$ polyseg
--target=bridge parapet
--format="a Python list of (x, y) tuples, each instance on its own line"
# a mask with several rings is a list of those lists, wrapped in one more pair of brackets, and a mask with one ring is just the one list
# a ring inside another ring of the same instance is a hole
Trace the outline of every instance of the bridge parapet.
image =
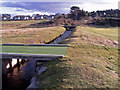
[[(2, 57), (3, 61), (5, 59), (17, 58), (18, 59), (24, 59), (37, 60), (35, 59), (40, 60), (48, 60), (46, 61), (52, 60), (57, 58), (61, 58), (65, 56), (63, 55), (48, 55), (34, 54), (18, 54), (8, 53), (10, 54), (6, 53), (2, 53)], [(0, 52), (0, 54), (1, 54), (1, 53)]]

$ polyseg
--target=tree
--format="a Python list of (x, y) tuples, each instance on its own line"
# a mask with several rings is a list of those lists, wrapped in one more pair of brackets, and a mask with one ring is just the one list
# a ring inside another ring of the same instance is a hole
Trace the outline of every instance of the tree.
[(73, 17), (73, 20), (78, 20), (82, 17), (86, 16), (86, 12), (84, 10), (80, 10), (80, 8), (76, 6), (72, 6), (70, 9), (72, 10), (70, 10), (71, 16), (72, 19)]
[(77, 20), (78, 14), (78, 10), (80, 10), (80, 8), (76, 6), (72, 6), (70, 11), (72, 15), (74, 18), (73, 19)]

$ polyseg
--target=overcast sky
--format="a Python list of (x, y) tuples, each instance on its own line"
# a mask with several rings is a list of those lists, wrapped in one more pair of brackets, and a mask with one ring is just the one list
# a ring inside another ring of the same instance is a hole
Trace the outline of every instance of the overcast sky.
[(71, 5), (72, 6), (77, 6), (86, 11), (94, 11), (99, 10), (114, 9), (118, 9), (118, 1), (120, 0), (60, 0), (62, 1), (54, 0), (49, 0), (51, 1), (47, 0), (27, 0), (27, 3), (26, 0), (3, 0), (5, 1), (0, 0), (0, 14), (6, 14), (6, 13), (14, 15), (27, 15), (38, 14), (36, 13), (41, 14), (47, 14), (64, 13), (69, 13)]

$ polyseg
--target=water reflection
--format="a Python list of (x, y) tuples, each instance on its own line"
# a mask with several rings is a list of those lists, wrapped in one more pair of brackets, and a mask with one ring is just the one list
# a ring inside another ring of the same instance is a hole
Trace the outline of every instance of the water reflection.
[[(13, 57), (11, 64), (12, 62), (12, 67), (14, 67), (17, 63), (17, 59), (14, 59)], [(9, 63), (6, 67), (6, 68), (10, 68), (10, 64)], [(20, 60), (21, 62), (21, 59)]]
[(17, 59), (15, 59), (13, 60), (15, 65), (14, 64), (15, 69), (14, 67), (13, 72), (7, 74), (7, 77), (3, 77), (3, 90), (4, 90), (8, 89), (7, 90), (16, 88), (14, 89), (17, 89), (18, 88), (22, 90), (26, 89), (30, 83), (30, 81), (34, 74), (34, 69), (36, 60), (35, 62), (35, 60), (31, 60), (28, 62), (23, 61), (25, 60), (21, 60), (21, 64), (20, 62), (19, 64)]

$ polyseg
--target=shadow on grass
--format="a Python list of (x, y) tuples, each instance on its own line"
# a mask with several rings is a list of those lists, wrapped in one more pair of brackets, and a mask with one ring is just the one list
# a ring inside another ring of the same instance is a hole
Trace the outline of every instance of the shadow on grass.
[[(42, 21), (42, 22), (34, 24), (32, 24), (22, 27), (23, 28), (40, 28), (49, 27), (53, 26), (51, 22), (52, 21)], [(55, 25), (54, 24), (54, 26), (55, 26)]]

